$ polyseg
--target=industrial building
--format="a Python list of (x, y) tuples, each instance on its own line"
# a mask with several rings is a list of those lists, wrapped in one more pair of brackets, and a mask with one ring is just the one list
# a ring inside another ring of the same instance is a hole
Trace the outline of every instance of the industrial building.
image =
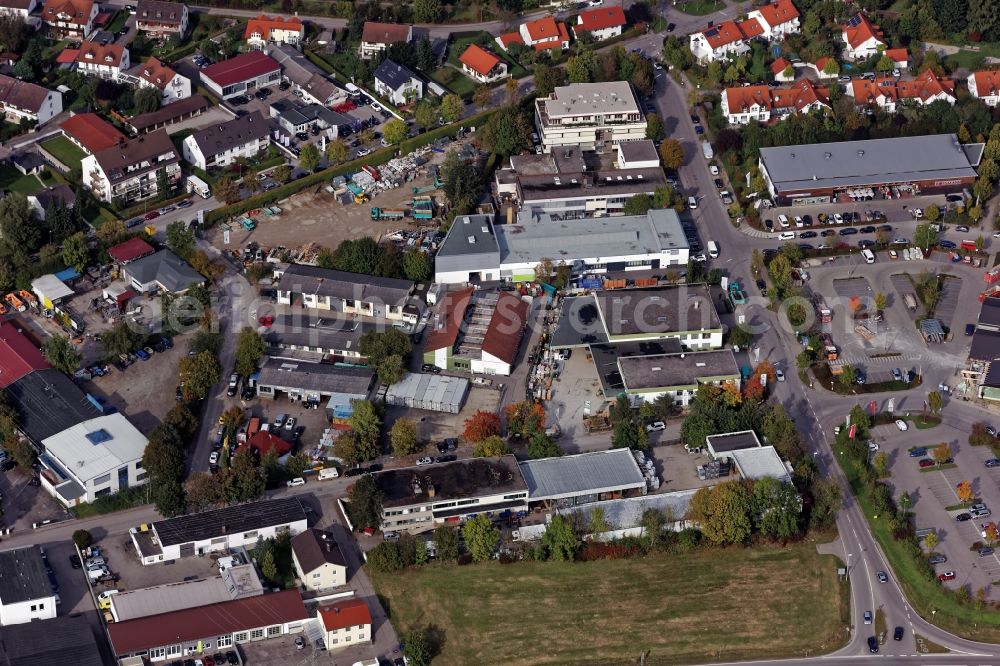
[(435, 262), (435, 282), (442, 284), (461, 284), (501, 280), (528, 281), (535, 279), (534, 269), (546, 258), (555, 264), (571, 266), (574, 274), (650, 270), (687, 265), (690, 253), (688, 244), (676, 212), (671, 209), (653, 209), (642, 215), (557, 221), (548, 216), (518, 215), (518, 224), (494, 225), (489, 216), (473, 215), (456, 218), (440, 247)]
[(264, 359), (261, 369), (254, 375), (253, 380), (258, 395), (267, 398), (274, 398), (283, 393), (290, 401), (300, 401), (308, 404), (319, 405), (324, 399), (339, 396), (348, 401), (355, 400), (368, 400), (375, 383), (374, 371), (366, 367), (342, 367), (337, 365), (268, 357)]
[(470, 382), (467, 378), (429, 374), (409, 373), (399, 382), (390, 386), (385, 394), (385, 402), (389, 405), (443, 412), (456, 414), (460, 412), (469, 390)]
[(284, 355), (284, 352), (294, 352), (293, 356), (317, 361), (326, 360), (341, 360), (354, 363), (364, 361), (359, 349), (360, 339), (367, 331), (378, 330), (378, 325), (373, 321), (360, 320), (352, 316), (333, 313), (317, 316), (296, 314), (278, 315), (263, 337), (266, 343), (276, 355)]
[(868, 197), (893, 198), (922, 194), (957, 192), (972, 185), (977, 176), (976, 169), (983, 154), (984, 144), (962, 144), (954, 133), (933, 135), (761, 148), (759, 165), (769, 192), (779, 205), (805, 205), (836, 202), (848, 202), (856, 199), (858, 190)]
[(790, 465), (784, 462), (773, 446), (763, 446), (755, 448), (741, 449), (734, 450), (728, 455), (733, 461), (741, 478), (752, 480), (770, 477), (786, 483), (791, 483), (792, 473)]
[(286, 497), (244, 504), (156, 521), (150, 525), (130, 529), (131, 539), (143, 565), (168, 562), (181, 558), (229, 550), (247, 546), (253, 547), (259, 538), (267, 539), (285, 531), (294, 536), (307, 528), (305, 511), (296, 497)]
[(224, 99), (246, 94), (253, 94), (255, 90), (278, 83), (281, 78), (281, 66), (277, 61), (260, 51), (252, 51), (208, 66), (199, 73), (204, 86), (214, 94)]
[(731, 348), (705, 351), (671, 354), (619, 357), (618, 367), (626, 392), (634, 403), (651, 402), (662, 396), (669, 396), (675, 405), (686, 407), (694, 398), (700, 386), (729, 384), (739, 388), (741, 375), (738, 365)]
[(220, 575), (189, 581), (174, 582), (146, 588), (120, 591), (110, 597), (110, 610), (115, 621), (120, 622), (240, 599), (263, 595), (264, 588), (253, 564), (243, 564), (224, 568)]
[(292, 264), (281, 272), (276, 286), (278, 303), (285, 305), (300, 305), (305, 307), (416, 323), (417, 309), (408, 303), (414, 288), (414, 283), (406, 280), (378, 277), (322, 268), (310, 265)]
[(548, 97), (540, 97), (535, 100), (535, 123), (544, 153), (563, 146), (577, 146), (584, 150), (597, 150), (610, 151), (621, 142), (646, 140), (647, 122), (631, 85), (625, 81), (596, 83), (575, 83), (565, 86), (558, 86)]
[(754, 431), (749, 430), (735, 432), (714, 434), (706, 437), (706, 445), (709, 455), (715, 459), (730, 457), (736, 451), (760, 448), (761, 444)]
[(608, 500), (619, 499), (627, 495), (645, 494), (647, 487), (646, 480), (630, 450), (618, 448), (609, 450), (557, 457), (522, 461), (519, 465), (529, 493), (529, 502), (533, 505), (539, 502), (547, 508), (560, 508)]
[(37, 545), (15, 549), (0, 551), (0, 626), (6, 627), (19, 624), (55, 618), (57, 612), (54, 592), (46, 572), (47, 564), (43, 559), (42, 552)]
[(4, 666), (32, 666), (38, 664), (49, 666), (106, 666), (89, 619), (84, 614), (74, 614), (20, 624), (5, 626), (0, 644), (0, 663)]

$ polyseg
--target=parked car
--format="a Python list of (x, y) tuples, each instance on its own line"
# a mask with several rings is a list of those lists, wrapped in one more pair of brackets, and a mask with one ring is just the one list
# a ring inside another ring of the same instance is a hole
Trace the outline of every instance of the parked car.
[(929, 563), (933, 565), (946, 563), (948, 559), (944, 555), (936, 553), (931, 555), (928, 559)]
[(219, 451), (211, 451), (209, 458), (209, 465), (217, 465), (219, 460)]
[(934, 466), (936, 463), (932, 460), (928, 458), (922, 458), (918, 464), (920, 468), (925, 468)]
[(898, 418), (895, 422), (896, 427), (900, 430), (904, 432), (908, 430), (908, 426), (906, 422)]
[(1000, 467), (1000, 459), (996, 458), (991, 458), (986, 460), (984, 464), (987, 468)]
[(978, 553), (980, 557), (986, 557), (995, 553), (994, 548), (986, 546), (987, 547), (982, 547), (978, 549)]
[(272, 424), (272, 429), (278, 429), (282, 428), (289, 415), (282, 413), (276, 416)]
[(904, 634), (904, 630), (902, 626), (898, 626), (894, 629), (894, 633), (893, 635), (894, 641), (901, 641)]
[(922, 457), (926, 455), (927, 451), (926, 447), (917, 447), (909, 450), (909, 457), (917, 458)]
[(968, 521), (972, 519), (972, 515), (967, 512), (962, 512), (955, 516), (956, 521), (960, 522), (964, 522)]
[(285, 422), (284, 426), (284, 430), (289, 431), (293, 431), (295, 427), (297, 421), (296, 417), (293, 416), (288, 418)]
[(899, 382), (903, 382), (903, 376), (901, 370), (898, 368), (893, 368), (892, 373), (893, 380)]
[(865, 610), (863, 616), (863, 620), (865, 625), (871, 625), (873, 621), (872, 611)]
[(231, 373), (228, 382), (227, 391), (227, 395), (231, 397), (235, 396), (237, 392), (240, 376), (236, 373)]
[(285, 482), (287, 487), (293, 487), (302, 486), (306, 483), (304, 478), (300, 477), (296, 477)]
[(440, 463), (449, 462), (457, 460), (457, 456), (450, 454), (440, 455), (435, 458), (436, 463)]
[(888, 582), (888, 577), (885, 571), (878, 571), (877, 574), (877, 578), (880, 583), (884, 584)]
[[(877, 639), (873, 636), (868, 636), (867, 642), (870, 653), (874, 654), (879, 652), (879, 645)], [(866, 624), (871, 624), (871, 622), (866, 622)]]
[(656, 421), (649, 424), (646, 427), (647, 432), (663, 431), (665, 428), (665, 423), (661, 421)]
[(780, 369), (776, 369), (775, 371), (775, 375), (778, 382), (784, 382), (785, 380), (785, 376), (784, 372)]
[(420, 466), (432, 464), (434, 462), (432, 458), (428, 456), (419, 458), (416, 462), (416, 466)]
[(947, 581), (954, 580), (956, 576), (953, 571), (949, 571), (941, 573), (937, 576), (938, 580), (943, 581)]

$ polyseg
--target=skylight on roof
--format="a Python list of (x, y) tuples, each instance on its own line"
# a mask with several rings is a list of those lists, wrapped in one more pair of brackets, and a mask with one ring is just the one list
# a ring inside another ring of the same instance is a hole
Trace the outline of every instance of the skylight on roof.
[(86, 438), (94, 445), (98, 445), (111, 440), (112, 438), (111, 434), (106, 430), (103, 428), (86, 434)]

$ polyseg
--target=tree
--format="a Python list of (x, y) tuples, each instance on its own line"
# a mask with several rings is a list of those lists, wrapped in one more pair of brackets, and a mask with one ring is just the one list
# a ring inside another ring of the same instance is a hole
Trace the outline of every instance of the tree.
[(230, 503), (239, 503), (257, 500), (263, 496), (266, 486), (266, 480), (261, 468), (258, 464), (254, 454), (247, 447), (241, 447), (233, 457), (230, 463), (224, 479), (224, 490), (226, 498)]
[(361, 475), (348, 492), (347, 512), (355, 529), (371, 528), (376, 530), (381, 527), (383, 509), (382, 504), (383, 494), (370, 474)]
[(880, 312), (885, 310), (887, 304), (888, 296), (883, 292), (877, 292), (874, 297), (874, 303), (876, 310)]
[(69, 236), (63, 240), (62, 258), (66, 265), (71, 267), (82, 273), (84, 269), (89, 261), (89, 251), (84, 234), (82, 232)]
[(166, 238), (168, 247), (176, 254), (182, 258), (189, 259), (194, 251), (196, 241), (193, 230), (184, 222), (179, 220), (168, 224), (166, 231)]
[(67, 336), (55, 335), (48, 338), (43, 342), (42, 351), (46, 359), (52, 366), (68, 375), (72, 375), (80, 366), (81, 355)]
[(884, 478), (888, 476), (888, 456), (884, 451), (878, 453), (873, 460), (873, 467), (878, 478)]
[(626, 200), (623, 209), (623, 214), (631, 216), (645, 214), (649, 209), (653, 208), (653, 199), (647, 194), (641, 193), (632, 196)]
[(541, 63), (535, 66), (533, 71), (536, 93), (539, 98), (548, 97), (554, 90), (558, 86), (563, 84), (564, 80), (564, 70), (557, 67), (552, 67), (546, 64)]
[(434, 23), (439, 19), (442, 9), (440, 0), (414, 0), (412, 7), (414, 20), (419, 23)]
[[(271, 177), (279, 183), (283, 183), (287, 182), (291, 174), (291, 167), (286, 164), (280, 164), (271, 171)], [(327, 153), (329, 160), (329, 149)]]
[(847, 365), (842, 366), (840, 375), (839, 375), (838, 380), (841, 385), (846, 388), (850, 388), (854, 386), (857, 378), (857, 372), (853, 365)]
[[(989, 158), (982, 161), (978, 170), (980, 176), (985, 178), (991, 182), (996, 182), (1000, 176), (1000, 166), (995, 159), (989, 159)], [(996, 145), (998, 149), (998, 156), (1000, 156), (1000, 142), (995, 142), (994, 145)]]
[(215, 200), (228, 204), (238, 200), (240, 196), (239, 191), (239, 186), (228, 176), (223, 176), (217, 180), (213, 188)]
[(751, 511), (753, 504), (751, 493), (743, 481), (728, 481), (714, 487), (699, 489), (692, 498), (689, 509), (689, 518), (700, 523), (705, 537), (714, 543), (721, 544), (744, 543), (751, 536), (753, 525)]
[(914, 236), (914, 243), (925, 250), (937, 243), (937, 233), (930, 224), (925, 223), (917, 225)]
[(842, 499), (839, 486), (833, 479), (820, 479), (815, 480), (812, 487), (813, 502), (810, 514), (810, 526), (816, 528), (824, 528), (833, 524), (841, 507)]
[(248, 326), (240, 330), (237, 337), (235, 355), (235, 371), (244, 377), (248, 377), (256, 371), (258, 361), (263, 356), (266, 346), (261, 336), (252, 328)]
[(461, 119), (464, 108), (464, 103), (459, 95), (453, 94), (447, 94), (442, 99), (439, 109), (441, 115), (447, 123), (454, 123)]
[(428, 254), (416, 249), (412, 249), (403, 254), (403, 270), (407, 279), (416, 282), (422, 282), (428, 280), (431, 276), (433, 272), (433, 261)]
[(371, 453), (366, 459), (371, 459), (377, 456), (379, 452), (378, 443), (381, 431), (382, 422), (381, 417), (375, 406), (370, 400), (353, 401), (353, 410), (349, 420), (352, 430), (357, 436), (362, 450)]
[(368, 359), (368, 364), (375, 368), (381, 381), (390, 385), (399, 382), (405, 374), (405, 360), (409, 355), (412, 349), (408, 337), (397, 329), (392, 328), (383, 332), (369, 331), (362, 335), (359, 344), (359, 352)]
[(758, 530), (765, 538), (787, 540), (799, 533), (799, 519), (801, 508), (801, 500), (793, 485), (771, 477), (765, 477), (755, 481), (752, 488), (754, 510)]
[(507, 429), (509, 433), (516, 433), (524, 437), (528, 437), (544, 430), (546, 418), (544, 406), (539, 403), (531, 401), (522, 401), (507, 405), (504, 410), (507, 421)]
[(178, 366), (180, 380), (183, 384), (182, 391), (186, 400), (203, 399), (208, 395), (212, 387), (220, 381), (222, 369), (218, 359), (210, 353), (202, 352), (192, 356), (188, 356), (181, 359)]
[(256, 168), (249, 167), (243, 172), (242, 179), (242, 187), (250, 193), (254, 194), (260, 191), (262, 186), (260, 175)]
[(494, 526), (489, 518), (483, 514), (479, 514), (467, 521), (462, 527), (462, 534), (466, 547), (475, 562), (487, 561), (491, 558), (500, 536), (499, 530)]
[(610, 531), (611, 527), (606, 519), (604, 508), (597, 506), (590, 510), (589, 517), (589, 532), (595, 539), (597, 535)]
[(498, 457), (510, 453), (506, 443), (497, 435), (491, 435), (475, 443), (473, 455), (476, 457)]
[(559, 561), (572, 561), (580, 545), (580, 541), (576, 534), (572, 524), (564, 515), (556, 513), (552, 518), (546, 529), (542, 539), (542, 543), (548, 554), (548, 559)]
[(965, 480), (956, 485), (956, 493), (959, 499), (963, 503), (971, 503), (975, 498), (975, 494), (969, 481)]
[(938, 465), (943, 465), (952, 458), (952, 451), (950, 445), (946, 441), (931, 449), (932, 458), (936, 461)]
[(558, 457), (563, 455), (563, 451), (554, 443), (550, 437), (543, 432), (536, 432), (528, 439), (527, 451), (529, 458), (534, 459), (553, 457)]
[(419, 445), (416, 425), (413, 420), (403, 418), (396, 421), (390, 431), (390, 439), (395, 455), (400, 457), (411, 455), (417, 452)]
[(512, 105), (517, 101), (519, 90), (519, 85), (518, 80), (512, 77), (508, 77), (504, 84), (504, 90), (507, 104)]
[(101, 343), (104, 353), (105, 358), (111, 360), (120, 355), (131, 352), (139, 346), (142, 340), (142, 336), (124, 321), (119, 321), (108, 330), (101, 333)]
[[(417, 628), (407, 633), (404, 642), (404, 654), (409, 665), (416, 666), (430, 666), (433, 655), (428, 638), (426, 629)], [(422, 2), (432, 1), (436, 3), (439, 0), (416, 0), (415, 7)]]
[(329, 166), (335, 166), (346, 162), (349, 156), (349, 150), (347, 145), (343, 140), (338, 139), (328, 142), (325, 152)]
[(930, 391), (927, 396), (927, 406), (930, 411), (935, 414), (941, 411), (943, 407), (943, 400), (941, 394), (937, 391)]
[(991, 445), (996, 441), (996, 437), (988, 432), (988, 424), (981, 422), (972, 423), (968, 439), (968, 443), (973, 446), (978, 446)]
[(587, 83), (591, 81), (592, 75), (591, 65), (594, 61), (593, 51), (583, 51), (578, 55), (570, 57), (566, 63), (566, 71), (567, 77), (570, 83)]
[(311, 173), (319, 166), (320, 160), (320, 156), (319, 151), (315, 144), (311, 143), (306, 143), (301, 149), (298, 160), (300, 168)]
[(683, 149), (679, 142), (673, 139), (667, 139), (660, 145), (659, 152), (663, 166), (666, 169), (677, 171), (683, 163), (684, 159)]
[(406, 123), (396, 117), (385, 124), (382, 129), (384, 138), (393, 145), (398, 145), (407, 138), (408, 130)]
[(440, 525), (434, 529), (434, 541), (437, 561), (444, 561), (453, 562), (457, 559), (459, 554), (458, 543), (458, 533), (456, 529), (447, 525)]
[(425, 100), (416, 105), (414, 112), (414, 121), (420, 127), (425, 130), (431, 128), (437, 121), (438, 113), (434, 106), (429, 101)]
[(90, 532), (84, 529), (78, 529), (72, 533), (72, 539), (74, 543), (79, 550), (83, 550), (89, 547), (93, 544), (93, 538)]
[(266, 581), (272, 584), (277, 583), (278, 575), (277, 567), (275, 562), (273, 549), (266, 549), (260, 559), (261, 572)]
[(215, 508), (224, 502), (223, 488), (212, 474), (204, 472), (192, 472), (185, 483), (184, 487), (188, 511), (199, 512)]
[(924, 213), (923, 215), (925, 219), (931, 222), (937, 221), (940, 217), (941, 212), (939, 207), (935, 204), (931, 204), (924, 209)]
[(475, 90), (473, 94), (473, 102), (480, 110), (484, 110), (492, 104), (492, 90), (486, 85), (481, 83)]
[(478, 409), (470, 418), (465, 421), (464, 425), (463, 436), (466, 440), (474, 443), (481, 442), (489, 437), (499, 435), (500, 431), (500, 419), (496, 414)]
[(663, 538), (663, 532), (666, 526), (666, 517), (662, 511), (652, 508), (643, 511), (640, 521), (640, 524), (643, 530), (643, 536), (647, 538), (651, 547), (655, 547)]
[(516, 107), (503, 107), (495, 112), (490, 118), (483, 129), (483, 143), (496, 154), (503, 156), (508, 156), (522, 151), (531, 145), (531, 137), (532, 127), (526, 116)]
[(938, 544), (938, 537), (937, 533), (932, 531), (924, 537), (924, 544), (927, 548), (927, 549), (932, 551)]
[(753, 338), (753, 334), (745, 327), (740, 325), (731, 329), (729, 335), (729, 343), (735, 347), (742, 349), (748, 348)]

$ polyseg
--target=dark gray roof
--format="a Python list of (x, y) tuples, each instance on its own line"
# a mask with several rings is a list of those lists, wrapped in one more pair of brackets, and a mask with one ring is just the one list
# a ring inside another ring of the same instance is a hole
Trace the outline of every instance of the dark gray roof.
[(654, 160), (659, 161), (660, 158), (655, 144), (649, 140), (631, 141), (621, 142), (618, 147), (624, 159), (628, 162)]
[(321, 121), (329, 127), (334, 127), (342, 125), (350, 125), (353, 121), (348, 117), (319, 104), (299, 105), (290, 104), (281, 106), (280, 118), (291, 124), (296, 126), (316, 121)]
[(157, 521), (153, 525), (161, 547), (209, 539), (227, 534), (236, 534), (268, 527), (283, 525), (305, 519), (305, 513), (298, 499), (293, 497), (288, 497), (226, 507), (224, 508)]
[(282, 65), (284, 76), (304, 89), (318, 100), (325, 101), (340, 94), (347, 95), (344, 91), (325, 75), (322, 69), (309, 60), (306, 56), (293, 46), (285, 44), (269, 44), (268, 49), (268, 54)]
[(104, 661), (88, 619), (81, 615), (63, 616), (41, 621), (5, 626), (0, 633), (0, 666), (102, 666), (108, 662)]
[(984, 379), (982, 382), (984, 386), (992, 388), (1000, 388), (1000, 363), (991, 363)]
[(403, 86), (411, 79), (421, 80), (416, 74), (404, 65), (399, 64), (386, 58), (377, 68), (374, 73), (374, 77), (386, 85), (393, 90), (397, 90)]
[[(508, 492), (526, 491), (527, 487), (515, 457), (511, 454), (498, 458), (473, 458), (419, 467), (399, 468), (378, 472), (373, 475), (376, 484), (383, 493), (383, 507), (405, 506), (416, 503), (444, 502), (451, 499), (462, 499), (493, 495)], [(433, 484), (435, 496), (432, 500), (428, 498), (426, 490), (428, 482)], [(419, 484), (423, 489), (419, 495), (414, 494), (414, 483)]]
[(302, 569), (303, 573), (307, 574), (325, 564), (332, 564), (337, 566), (346, 567), (346, 561), (336, 541), (332, 532), (326, 532), (310, 528), (292, 538), (291, 546)]
[(313, 349), (319, 347), (325, 350), (338, 350), (344, 352), (357, 350), (361, 336), (366, 332), (378, 329), (376, 324), (343, 317), (337, 317), (335, 313), (331, 313), (329, 318), (288, 315), (279, 316), (264, 336), (266, 343), (273, 347), (308, 347)]
[(46, 165), (45, 159), (35, 152), (22, 152), (10, 156), (11, 162), (28, 171), (43, 167)]
[(711, 445), (712, 450), (716, 453), (731, 452), (731, 451), (758, 447), (762, 445), (756, 435), (752, 430), (729, 433), (723, 433), (706, 436), (706, 443)]
[(337, 298), (366, 302), (380, 301), (388, 305), (400, 306), (405, 303), (415, 284), (406, 280), (373, 276), (321, 268), (316, 266), (300, 264), (292, 264), (282, 273), (277, 286), (278, 290), (296, 293), (315, 294)]
[(270, 133), (270, 124), (260, 111), (255, 111), (240, 118), (235, 118), (226, 122), (212, 125), (193, 134), (193, 139), (206, 158), (227, 152), (251, 142), (267, 139)]
[(63, 207), (70, 208), (74, 205), (75, 199), (75, 195), (72, 189), (68, 185), (62, 184), (58, 184), (44, 189), (29, 196), (35, 198), (43, 211), (47, 211), (50, 202), (57, 207)]
[(32, 371), (6, 387), (6, 397), (18, 414), (18, 420), (21, 430), (37, 444), (45, 439), (77, 424), (101, 415), (96, 408), (86, 397), (85, 393), (68, 377), (59, 370), (50, 368)]
[(209, 107), (208, 101), (200, 93), (190, 97), (177, 100), (153, 112), (139, 115), (129, 119), (129, 125), (137, 132), (143, 132), (149, 128), (162, 123), (173, 122), (190, 115), (196, 115)]
[(978, 326), (995, 327), (1000, 327), (1000, 298), (990, 297), (992, 298), (985, 298), (982, 304), (978, 320)]
[(968, 356), (969, 359), (983, 361), (993, 361), (1000, 358), (1000, 331), (978, 327), (974, 333), (972, 342)]
[(625, 389), (618, 363), (619, 358), (634, 356), (656, 355), (680, 353), (683, 349), (679, 340), (675, 338), (668, 338), (644, 341), (604, 344), (591, 344), (588, 348), (591, 354), (596, 371), (600, 380), (605, 397), (614, 400)]
[(666, 184), (666, 179), (662, 168), (648, 168), (609, 170), (595, 173), (583, 172), (576, 173), (562, 172), (557, 175), (524, 175), (518, 177), (518, 189), (520, 199), (525, 202), (556, 200), (583, 196), (596, 197), (626, 196), (644, 193), (653, 193), (657, 188)]
[(661, 388), (694, 386), (702, 380), (739, 376), (739, 369), (731, 349), (650, 356), (638, 356), (622, 357), (617, 360), (625, 386), (630, 390), (657, 389)]
[(967, 154), (955, 134), (932, 135), (760, 148), (760, 158), (777, 191), (835, 187), (839, 188), (867, 186), (886, 183), (969, 178), (974, 178), (976, 173)]
[(178, 154), (171, 139), (163, 128), (143, 134), (97, 152), (93, 156), (112, 184), (117, 184), (126, 180), (159, 170), (179, 161)]
[(369, 368), (347, 368), (328, 364), (268, 358), (259, 372), (257, 385), (293, 388), (305, 391), (327, 394), (351, 394), (366, 397), (374, 379), (374, 371)]
[(477, 271), (487, 268), (499, 269), (500, 263), (500, 251), (490, 215), (470, 215), (456, 218), (449, 229), (444, 240), (438, 250), (435, 260), (435, 269), (437, 273), (468, 270)]
[(595, 298), (608, 334), (612, 337), (628, 335), (714, 330), (722, 327), (708, 288), (706, 284), (692, 284), (621, 290), (603, 290), (595, 293)]
[(124, 267), (125, 272), (134, 278), (141, 284), (145, 284), (155, 281), (162, 285), (168, 292), (182, 292), (189, 288), (192, 284), (204, 282), (205, 278), (191, 267), (182, 259), (169, 250), (165, 249), (151, 255), (135, 260)]
[(0, 551), (0, 603), (7, 605), (54, 596), (38, 546), (35, 545), (12, 550)]

